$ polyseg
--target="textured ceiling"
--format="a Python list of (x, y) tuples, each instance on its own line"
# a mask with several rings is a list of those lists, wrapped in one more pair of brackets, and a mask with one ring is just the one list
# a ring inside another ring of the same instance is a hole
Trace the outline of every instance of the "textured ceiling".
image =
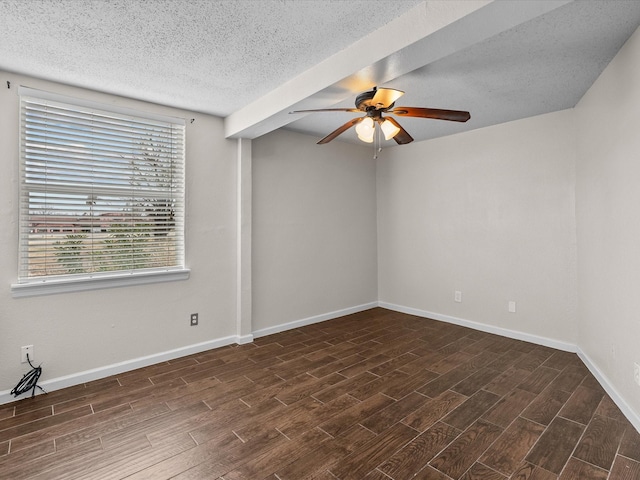
[[(415, 0), (381, 2), (365, 0), (350, 1), (238, 0), (211, 1), (207, 0), (0, 0), (0, 68), (76, 85), (222, 116), (226, 116), (352, 43), (419, 2)], [(358, 21), (364, 11), (370, 11), (373, 4), (380, 13), (365, 22)]]
[[(507, 1), (341, 0), (0, 0), (0, 69), (130, 97), (225, 117), (227, 136), (253, 138), (281, 126), (322, 137), (352, 117), (347, 113), (289, 114), (292, 109), (352, 106), (355, 94), (377, 84), (406, 91), (398, 105), (470, 110), (472, 117), (467, 124), (431, 120), (403, 118), (399, 120), (417, 141), (573, 107), (640, 23), (640, 0), (531, 0)], [(355, 141), (352, 130), (338, 137), (342, 140)]]

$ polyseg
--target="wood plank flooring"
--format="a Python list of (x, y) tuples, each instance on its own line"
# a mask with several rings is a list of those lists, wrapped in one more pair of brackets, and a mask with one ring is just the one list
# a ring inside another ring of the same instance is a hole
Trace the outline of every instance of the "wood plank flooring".
[(640, 480), (640, 435), (625, 418), (576, 355), (448, 324), (377, 308), (364, 312), (258, 339), (254, 343), (217, 349), (97, 381), (0, 406), (0, 479), (131, 479), (234, 479), (482, 480)]

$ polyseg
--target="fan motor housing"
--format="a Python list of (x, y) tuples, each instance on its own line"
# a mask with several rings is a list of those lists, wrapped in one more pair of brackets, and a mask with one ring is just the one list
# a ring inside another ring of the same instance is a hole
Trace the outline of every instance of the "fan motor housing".
[(390, 104), (387, 108), (381, 108), (381, 104), (373, 104), (372, 101), (376, 93), (377, 89), (375, 87), (373, 90), (361, 93), (362, 94), (357, 95), (355, 103), (357, 109), (369, 113), (377, 111), (378, 112), (387, 111), (393, 107), (395, 103)]
[(358, 95), (357, 96), (355, 102), (356, 108), (363, 111), (367, 111), (371, 107), (376, 107), (370, 103), (375, 95), (376, 91), (375, 89), (370, 91), (364, 92)]

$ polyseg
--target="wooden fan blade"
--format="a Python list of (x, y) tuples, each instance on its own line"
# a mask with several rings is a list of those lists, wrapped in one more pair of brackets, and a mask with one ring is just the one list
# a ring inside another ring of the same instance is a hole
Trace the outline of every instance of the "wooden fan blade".
[(317, 109), (301, 110), (289, 112), (291, 114), (297, 113), (316, 112), (355, 112), (360, 113), (361, 111), (357, 109), (353, 108), (336, 108), (332, 109)]
[(387, 120), (401, 130), (392, 138), (396, 141), (396, 143), (400, 145), (404, 144), (408, 144), (414, 140), (408, 132), (394, 119), (390, 117), (385, 117), (385, 120)]
[(362, 121), (364, 117), (357, 117), (347, 122), (343, 125), (316, 143), (319, 144), (325, 144), (331, 141), (344, 132), (353, 126)]
[(466, 111), (448, 110), (435, 109), (431, 108), (409, 107), (397, 107), (392, 111), (386, 112), (396, 115), (401, 116), (427, 118), (462, 122), (467, 122), (470, 118), (470, 113)]
[(370, 102), (370, 105), (374, 106), (377, 109), (385, 109), (389, 107), (399, 98), (404, 95), (403, 91), (387, 88), (378, 88)]

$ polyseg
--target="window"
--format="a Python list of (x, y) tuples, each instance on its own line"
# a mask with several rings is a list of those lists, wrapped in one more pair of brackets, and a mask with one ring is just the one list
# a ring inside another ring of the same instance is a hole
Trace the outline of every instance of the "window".
[(84, 283), (129, 276), (152, 277), (168, 272), (184, 270), (184, 145), (185, 129), (183, 120), (153, 116), (121, 109), (114, 111), (21, 87), (20, 193), (19, 285), (14, 285), (14, 293), (20, 286), (47, 283)]

